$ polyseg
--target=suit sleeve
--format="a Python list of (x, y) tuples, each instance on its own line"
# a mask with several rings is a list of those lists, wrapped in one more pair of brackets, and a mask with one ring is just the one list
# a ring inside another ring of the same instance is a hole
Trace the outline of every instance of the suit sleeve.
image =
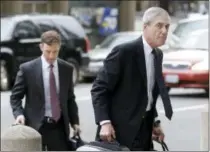
[(70, 69), (71, 73), (71, 77), (70, 75), (71, 81), (70, 79), (70, 84), (68, 92), (68, 113), (70, 121), (71, 126), (72, 125), (77, 124), (79, 125), (79, 119), (78, 112), (78, 108), (77, 104), (75, 100), (74, 87), (72, 79), (72, 72), (73, 72), (72, 68)]
[(20, 66), (19, 71), (18, 71), (14, 85), (12, 89), (12, 92), (10, 98), (10, 103), (12, 110), (13, 114), (15, 118), (15, 120), (17, 116), (22, 115), (23, 115), (24, 111), (22, 105), (22, 100), (26, 92), (26, 84), (25, 80), (24, 71), (22, 67), (23, 66)]
[(104, 61), (104, 65), (103, 67), (98, 74), (96, 79), (93, 84), (91, 92), (92, 98), (93, 107), (94, 111), (96, 124), (100, 125), (99, 124), (99, 123), (105, 120), (110, 120), (109, 113), (109, 106), (110, 98), (111, 94), (115, 88), (120, 76), (121, 68), (121, 61), (120, 63), (122, 51), (117, 47), (115, 47), (112, 51), (107, 57)]

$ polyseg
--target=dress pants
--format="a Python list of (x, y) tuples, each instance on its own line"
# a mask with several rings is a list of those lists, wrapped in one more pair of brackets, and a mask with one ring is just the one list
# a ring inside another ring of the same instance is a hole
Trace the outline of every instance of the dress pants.
[(149, 151), (152, 147), (153, 146), (152, 143), (152, 133), (153, 121), (152, 112), (150, 111), (148, 112), (144, 113), (146, 114), (142, 117), (142, 122), (139, 130), (133, 142), (131, 149), (133, 151)]
[(63, 118), (62, 118), (56, 122), (53, 120), (47, 117), (45, 117), (45, 118), (42, 125), (39, 130), (39, 131), (42, 136), (42, 150), (45, 151), (68, 151), (68, 144), (67, 137), (65, 132), (65, 128)]

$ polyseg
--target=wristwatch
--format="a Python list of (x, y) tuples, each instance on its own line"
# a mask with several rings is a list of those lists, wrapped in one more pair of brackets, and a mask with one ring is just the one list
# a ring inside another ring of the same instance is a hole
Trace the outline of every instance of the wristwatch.
[(160, 120), (156, 120), (154, 123), (154, 127), (158, 127), (160, 125), (161, 121)]

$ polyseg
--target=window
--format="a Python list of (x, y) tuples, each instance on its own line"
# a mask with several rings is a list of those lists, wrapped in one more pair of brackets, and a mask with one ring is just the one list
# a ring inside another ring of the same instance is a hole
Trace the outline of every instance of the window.
[(23, 22), (18, 23), (14, 32), (16, 36), (18, 36), (20, 38), (39, 38), (40, 36), (40, 35), (36, 26), (30, 21), (21, 21)]
[(61, 40), (64, 40), (65, 39), (63, 35), (64, 35), (63, 32), (56, 27), (55, 27), (53, 22), (50, 20), (45, 18), (43, 19), (36, 19), (34, 20), (37, 25), (39, 26), (41, 34), (45, 32), (50, 30), (54, 30), (60, 34), (61, 36)]
[(204, 20), (199, 20), (187, 22), (178, 24), (176, 28), (173, 33), (174, 34), (179, 37), (183, 37), (193, 31), (201, 29), (205, 29), (208, 28), (208, 19), (202, 19)]
[(11, 39), (12, 38), (12, 34), (14, 29), (15, 24), (12, 20), (11, 18), (1, 18), (1, 41), (6, 41)]

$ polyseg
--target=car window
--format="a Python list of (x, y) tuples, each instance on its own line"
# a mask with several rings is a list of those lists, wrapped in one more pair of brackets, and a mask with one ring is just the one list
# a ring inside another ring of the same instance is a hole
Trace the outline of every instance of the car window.
[(208, 32), (204, 32), (200, 33), (193, 33), (188, 36), (185, 37), (180, 41), (179, 48), (188, 49), (197, 49), (208, 50)]
[(76, 35), (83, 38), (86, 36), (85, 31), (78, 21), (74, 18), (70, 16), (61, 17), (57, 16), (59, 17), (54, 17), (56, 18), (52, 19), (54, 23), (55, 22), (57, 24), (58, 24), (66, 30), (74, 34), (75, 35)]
[(40, 34), (37, 27), (30, 21), (21, 21), (21, 22), (17, 24), (14, 32), (16, 35), (17, 36), (20, 38), (39, 38), (40, 36)]
[(11, 18), (1, 18), (1, 41), (4, 41), (12, 39), (12, 35), (15, 25), (15, 24), (12, 20)]
[(101, 45), (100, 43), (100, 48), (107, 48), (111, 45), (112, 41), (113, 41), (118, 37), (115, 33), (114, 35), (111, 35), (104, 39), (106, 40), (102, 41)]
[(119, 35), (116, 34), (109, 36), (100, 44), (100, 48), (112, 48), (120, 44), (125, 43), (136, 39), (141, 35), (135, 34), (131, 34)]
[(64, 40), (65, 38), (64, 34), (66, 34), (64, 32), (54, 25), (54, 24), (51, 20), (45, 19), (34, 19), (34, 22), (39, 26), (41, 34), (45, 32), (50, 30), (54, 30), (60, 34), (61, 35), (61, 39)]
[(205, 19), (201, 20), (191, 21), (187, 22), (179, 23), (176, 27), (173, 33), (175, 35), (178, 37), (183, 37), (191, 32), (195, 30), (204, 29), (208, 28), (208, 19)]
[(134, 40), (140, 37), (138, 36), (140, 35), (125, 35), (118, 37), (111, 43), (110, 48), (114, 48), (116, 46), (120, 44), (126, 43)]

